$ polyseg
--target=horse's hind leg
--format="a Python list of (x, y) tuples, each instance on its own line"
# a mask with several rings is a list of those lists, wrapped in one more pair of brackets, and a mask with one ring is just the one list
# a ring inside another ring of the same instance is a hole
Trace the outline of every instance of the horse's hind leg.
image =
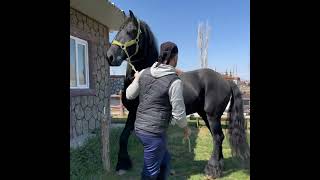
[(200, 117), (201, 115), (201, 117), (204, 121), (207, 127), (210, 131), (212, 134), (210, 127), (207, 117), (207, 115), (205, 111), (198, 111), (197, 113), (198, 113)]
[(208, 163), (205, 168), (205, 174), (214, 178), (217, 178), (222, 176), (223, 165), (223, 161), (222, 144), (224, 139), (224, 135), (222, 130), (221, 121), (221, 115), (216, 117), (215, 117), (211, 115), (207, 114), (207, 118), (213, 138), (214, 148), (212, 155), (208, 162)]
[[(134, 111), (130, 111), (127, 119), (126, 124), (121, 134), (119, 141), (119, 146), (120, 144), (118, 155), (118, 161), (116, 167), (116, 171), (122, 170), (127, 170), (131, 168), (132, 166), (132, 161), (131, 163), (130, 157), (127, 150), (128, 141), (130, 134), (134, 127), (134, 124), (136, 116), (136, 112)], [(124, 172), (126, 171), (122, 171)]]

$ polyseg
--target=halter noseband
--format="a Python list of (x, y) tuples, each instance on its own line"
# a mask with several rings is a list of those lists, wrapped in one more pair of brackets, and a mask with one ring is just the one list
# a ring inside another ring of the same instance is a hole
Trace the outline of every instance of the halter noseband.
[[(113, 45), (117, 45), (118, 46), (126, 53), (127, 57), (127, 61), (131, 66), (134, 71), (137, 72), (135, 68), (131, 62), (131, 57), (132, 57), (138, 53), (139, 47), (139, 38), (141, 33), (140, 22), (137, 18), (138, 26), (138, 32), (136, 38), (131, 40), (124, 43), (122, 43), (116, 40), (113, 40), (111, 44)], [(129, 55), (128, 50), (127, 52), (127, 47), (129, 47), (135, 44), (136, 44), (136, 50), (134, 54), (130, 56)]]

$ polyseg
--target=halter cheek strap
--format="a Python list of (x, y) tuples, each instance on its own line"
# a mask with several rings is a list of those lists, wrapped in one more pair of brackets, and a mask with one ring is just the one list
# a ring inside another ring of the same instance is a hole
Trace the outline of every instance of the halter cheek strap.
[[(113, 45), (117, 45), (118, 46), (126, 53), (127, 57), (127, 61), (134, 71), (137, 72), (137, 71), (134, 66), (131, 62), (131, 57), (132, 57), (138, 53), (139, 47), (139, 38), (141, 33), (140, 22), (137, 18), (138, 26), (138, 32), (136, 38), (131, 40), (124, 43), (122, 43), (116, 40), (113, 40), (111, 44)], [(129, 47), (133, 45), (135, 45), (136, 43), (136, 49), (135, 53), (130, 56), (129, 55), (128, 50), (127, 52), (127, 47)]]

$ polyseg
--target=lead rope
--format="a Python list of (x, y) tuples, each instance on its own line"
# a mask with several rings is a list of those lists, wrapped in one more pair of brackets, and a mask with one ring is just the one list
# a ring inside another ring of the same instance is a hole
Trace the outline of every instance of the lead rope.
[(132, 56), (129, 56), (128, 52), (127, 52), (126, 48), (123, 48), (123, 49), (127, 56), (127, 61), (130, 66), (131, 66), (135, 73), (138, 72), (135, 68), (133, 64), (132, 64), (130, 59), (132, 58), (130, 57), (134, 56), (137, 52), (139, 48), (139, 44), (137, 44), (136, 49), (136, 50), (135, 54), (132, 55)]
[(135, 73), (139, 72), (135, 69), (134, 65), (130, 62), (130, 59), (127, 60), (127, 61), (130, 66), (131, 66)]
[(191, 149), (190, 138), (189, 137), (185, 138), (184, 136), (183, 141), (182, 143), (185, 144), (185, 140), (187, 139), (188, 141), (188, 145), (189, 151), (191, 154)]

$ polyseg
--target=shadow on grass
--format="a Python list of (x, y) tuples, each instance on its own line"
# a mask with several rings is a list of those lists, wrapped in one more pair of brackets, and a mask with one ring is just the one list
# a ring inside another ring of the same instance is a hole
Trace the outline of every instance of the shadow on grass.
[[(188, 168), (180, 168), (178, 167), (174, 168), (176, 172), (177, 173), (169, 178), (171, 180), (175, 179), (180, 180), (185, 179), (189, 179), (196, 175), (200, 175), (197, 177), (202, 177), (206, 174), (204, 174), (204, 169), (208, 161), (206, 160), (200, 160), (196, 161), (191, 158), (191, 157), (187, 160), (191, 161)], [(223, 176), (220, 178), (223, 178), (237, 172), (241, 171), (247, 175), (250, 176), (250, 170), (249, 165), (244, 164), (242, 161), (232, 157), (229, 157), (224, 159), (224, 163)]]
[[(171, 154), (171, 158), (172, 169), (174, 169), (176, 173), (174, 176), (169, 177), (170, 180), (177, 179), (175, 180), (190, 179), (203, 179), (204, 173), (204, 169), (208, 162), (208, 161), (212, 154), (213, 150), (213, 142), (212, 137), (209, 131), (206, 126), (201, 126), (197, 128), (195, 123), (188, 124), (192, 127), (192, 133), (190, 139), (192, 152), (188, 152), (188, 144), (182, 145), (181, 146), (183, 134), (181, 129), (177, 128), (169, 128), (168, 135), (170, 135), (169, 140), (169, 150)], [(223, 174), (222, 178), (229, 176), (238, 176), (234, 175), (241, 171), (240, 176), (250, 176), (250, 166), (249, 161), (245, 162), (239, 159), (230, 156), (230, 149), (228, 139), (227, 141), (227, 134), (223, 144), (224, 164)]]

